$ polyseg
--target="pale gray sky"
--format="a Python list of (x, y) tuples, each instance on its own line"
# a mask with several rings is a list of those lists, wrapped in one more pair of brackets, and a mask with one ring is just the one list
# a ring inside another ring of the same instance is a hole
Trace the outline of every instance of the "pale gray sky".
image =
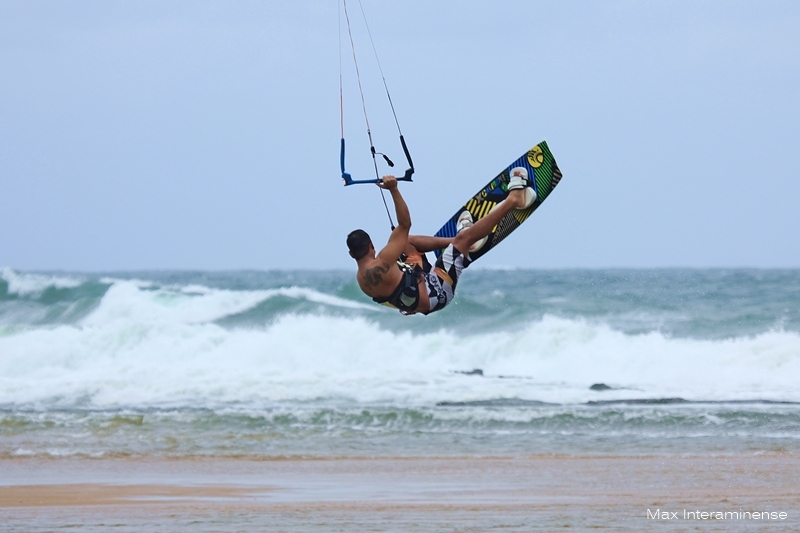
[[(479, 187), (532, 145), (546, 139), (565, 175), (560, 185), (531, 219), (482, 261), (487, 265), (528, 267), (707, 266), (800, 267), (798, 142), (800, 125), (800, 3), (787, 1), (594, 2), (362, 0), (400, 121), (418, 170), (413, 184), (402, 184), (417, 233), (433, 233)], [(99, 270), (161, 268), (351, 268), (343, 239), (350, 230), (361, 226), (382, 242), (389, 233), (378, 190), (372, 186), (342, 187), (339, 175), (338, 15), (336, 1), (41, 2), (0, 0), (0, 184), (2, 191), (0, 265), (23, 269)], [(356, 0), (349, 2), (376, 147), (401, 162), (402, 155)], [(349, 54), (345, 47), (346, 131), (349, 169), (356, 177), (371, 176), (368, 146)]]

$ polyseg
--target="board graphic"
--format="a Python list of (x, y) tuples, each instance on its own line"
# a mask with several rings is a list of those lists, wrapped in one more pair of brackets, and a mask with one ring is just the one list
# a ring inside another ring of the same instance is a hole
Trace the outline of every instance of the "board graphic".
[[(465, 210), (469, 211), (475, 222), (483, 217), (496, 205), (504, 200), (508, 194), (507, 189), (510, 177), (510, 170), (517, 167), (527, 168), (529, 178), (537, 194), (537, 198), (531, 206), (522, 210), (515, 210), (506, 215), (494, 229), (480, 249), (470, 252), (469, 256), (473, 262), (481, 257), (508, 236), (528, 218), (549, 195), (561, 179), (562, 175), (546, 142), (542, 141), (508, 166), (462, 206), (456, 212), (435, 235), (448, 238), (456, 236), (456, 223), (459, 217)], [(439, 256), (442, 250), (438, 250), (434, 253)]]

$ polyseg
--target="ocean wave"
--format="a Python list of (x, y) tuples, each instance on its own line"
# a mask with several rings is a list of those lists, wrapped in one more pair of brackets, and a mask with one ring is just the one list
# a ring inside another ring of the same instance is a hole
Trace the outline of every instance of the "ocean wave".
[(800, 440), (800, 410), (796, 405), (765, 409), (759, 405), (713, 406), (650, 406), (633, 408), (603, 407), (581, 405), (555, 406), (446, 408), (426, 407), (408, 408), (388, 406), (333, 406), (311, 404), (275, 406), (261, 409), (225, 408), (217, 410), (183, 408), (111, 411), (64, 410), (0, 412), (0, 458), (43, 456), (59, 457), (80, 456), (91, 457), (166, 454), (175, 456), (210, 455), (243, 455), (268, 456), (310, 453), (352, 453), (354, 449), (363, 451), (413, 450), (417, 453), (460, 453), (478, 450), (491, 453), (550, 452), (568, 453), (587, 449), (619, 453), (623, 448), (656, 451), (675, 447), (683, 453), (692, 448), (747, 447), (755, 440), (766, 445), (795, 448)]
[[(278, 401), (311, 401), (319, 399), (402, 405), (433, 405), (439, 402), (465, 402), (507, 398), (554, 403), (679, 397), (691, 400), (800, 400), (795, 384), (800, 373), (800, 334), (777, 330), (754, 336), (719, 340), (675, 339), (657, 332), (630, 335), (594, 322), (547, 316), (511, 331), (482, 331), (466, 334), (445, 330), (417, 334), (386, 329), (366, 317), (319, 314), (283, 315), (258, 328), (225, 328), (211, 321), (225, 312), (238, 312), (259, 300), (232, 298), (224, 303), (188, 304), (175, 295), (163, 300), (155, 290), (141, 306), (132, 302), (131, 289), (120, 285), (119, 294), (109, 290), (110, 300), (122, 299), (132, 311), (117, 314), (101, 307), (81, 324), (17, 331), (0, 338), (0, 404), (43, 403), (54, 406), (88, 405), (93, 407), (171, 405), (182, 406), (265, 405)], [(589, 386), (602, 381), (613, 389), (602, 392), (589, 390)], [(172, 316), (159, 315), (152, 310), (159, 305), (172, 310)], [(483, 376), (455, 372), (481, 368)], [(228, 298), (227, 293), (214, 294), (213, 298)]]
[[(222, 321), (230, 327), (262, 325), (285, 313), (345, 310), (367, 313), (383, 312), (381, 308), (303, 286), (288, 286), (258, 290), (236, 290), (215, 288), (197, 284), (164, 283), (143, 279), (106, 276), (90, 279), (66, 278), (33, 274), (21, 274), (9, 269), (3, 269), (0, 284), (0, 324), (29, 326), (69, 324), (77, 323), (88, 326), (97, 326), (111, 322), (192, 324)], [(252, 316), (244, 315), (258, 308), (260, 312)]]
[(6, 285), (6, 293), (10, 295), (27, 296), (36, 295), (40, 295), (49, 288), (61, 289), (78, 287), (86, 281), (80, 278), (38, 274), (26, 273), (22, 273), (5, 267), (0, 269), (0, 281)]
[(361, 304), (318, 292), (309, 288), (293, 287), (255, 291), (237, 291), (213, 289), (198, 286), (180, 287), (164, 287), (144, 286), (139, 283), (128, 281), (116, 281), (108, 290), (95, 310), (81, 322), (85, 326), (97, 326), (113, 322), (144, 324), (158, 323), (191, 324), (207, 323), (245, 312), (266, 301), (278, 297), (285, 297), (296, 301), (303, 300), (328, 306), (350, 309), (372, 309)]
[(375, 305), (359, 291), (352, 272), (341, 271), (151, 272), (120, 274), (28, 274), (4, 268), (0, 276), (0, 325), (33, 326), (85, 323), (98, 325), (108, 320), (153, 321), (184, 323), (214, 322), (227, 328), (263, 327), (282, 315), (325, 314), (331, 316), (366, 317), (395, 332), (432, 333), (441, 329), (469, 335), (477, 331), (514, 331), (547, 315), (608, 325), (627, 334), (661, 332), (666, 336), (699, 339), (720, 339), (752, 336), (775, 330), (800, 332), (800, 271), (734, 272), (698, 271), (515, 271), (515, 276), (500, 276), (489, 270), (465, 271), (456, 300), (443, 312), (426, 317), (405, 318), (390, 309)]

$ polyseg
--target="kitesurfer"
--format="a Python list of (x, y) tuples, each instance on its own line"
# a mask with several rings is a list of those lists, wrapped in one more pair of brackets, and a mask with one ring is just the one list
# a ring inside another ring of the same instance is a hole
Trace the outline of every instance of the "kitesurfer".
[[(442, 309), (452, 301), (458, 280), (463, 269), (470, 265), (469, 251), (481, 246), (492, 230), (511, 210), (528, 208), (535, 200), (537, 195), (529, 183), (526, 168), (511, 169), (507, 198), (475, 223), (466, 209), (460, 216), (457, 223), (457, 235), (451, 238), (409, 235), (411, 220), (409, 210), (398, 188), (396, 177), (388, 175), (377, 183), (379, 187), (390, 192), (394, 203), (398, 222), (391, 234), (387, 245), (377, 253), (369, 236), (365, 231), (358, 229), (348, 234), (347, 241), (350, 255), (358, 264), (357, 281), (362, 291), (375, 301), (399, 309), (402, 314), (408, 315), (417, 313), (428, 314)], [(432, 268), (424, 253), (438, 249), (444, 249)]]

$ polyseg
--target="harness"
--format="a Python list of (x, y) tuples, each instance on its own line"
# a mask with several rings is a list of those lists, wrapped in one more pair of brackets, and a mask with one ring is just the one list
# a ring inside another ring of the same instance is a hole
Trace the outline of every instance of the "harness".
[(427, 263), (426, 257), (422, 254), (422, 265), (411, 263), (407, 263), (408, 258), (404, 254), (397, 260), (396, 264), (403, 274), (401, 281), (390, 296), (383, 298), (378, 298), (372, 297), (374, 302), (396, 308), (405, 314), (414, 313), (418, 307), (420, 298), (419, 289), (419, 276), (425, 272), (424, 268)]

